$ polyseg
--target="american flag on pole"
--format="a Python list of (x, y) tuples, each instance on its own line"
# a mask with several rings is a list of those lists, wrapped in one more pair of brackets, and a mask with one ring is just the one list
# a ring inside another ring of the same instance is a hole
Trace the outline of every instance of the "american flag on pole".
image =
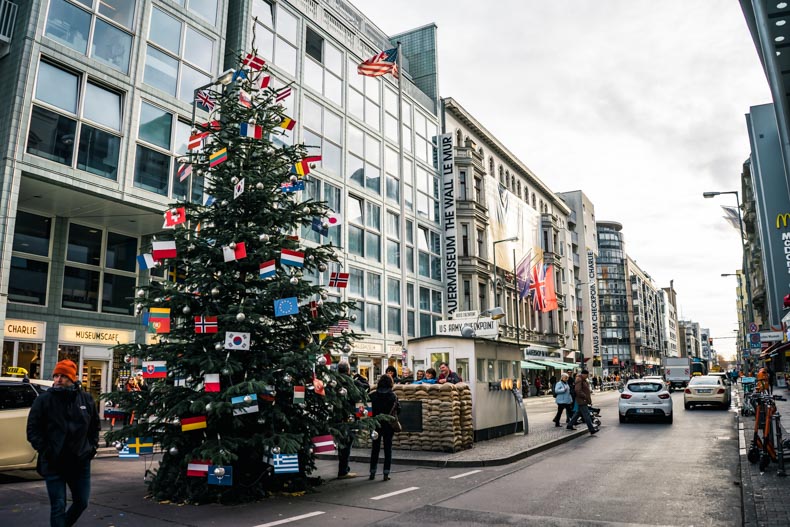
[(398, 77), (397, 57), (398, 53), (397, 48), (393, 48), (381, 52), (358, 65), (358, 73), (362, 75), (375, 77), (384, 75), (388, 73), (392, 73), (394, 77)]
[(196, 102), (207, 109), (209, 112), (213, 111), (216, 105), (214, 100), (209, 93), (205, 90), (200, 90), (196, 95)]

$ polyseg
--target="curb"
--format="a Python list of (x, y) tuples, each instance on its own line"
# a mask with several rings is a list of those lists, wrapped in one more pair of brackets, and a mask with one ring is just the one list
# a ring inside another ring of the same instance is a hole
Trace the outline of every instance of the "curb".
[[(512, 463), (540, 453), (590, 433), (585, 429), (571, 433), (559, 438), (540, 444), (517, 453), (503, 458), (473, 460), (450, 460), (428, 459), (411, 459), (404, 457), (394, 457), (399, 453), (407, 453), (410, 451), (393, 451), (392, 464), (402, 465), (421, 466), (444, 468), (465, 468), (499, 466)], [(370, 463), (370, 455), (350, 455), (350, 461)], [(337, 454), (317, 454), (316, 459), (333, 460), (339, 459)]]
[(736, 388), (737, 400), (737, 405), (735, 405), (735, 427), (738, 435), (739, 455), (739, 460), (738, 475), (740, 480), (741, 494), (741, 501), (742, 523), (743, 527), (756, 527), (758, 524), (754, 495), (754, 487), (751, 480), (750, 469), (750, 463), (747, 456), (748, 450), (748, 445), (746, 435), (746, 431), (743, 427), (743, 418), (741, 415), (741, 410), (742, 392)]

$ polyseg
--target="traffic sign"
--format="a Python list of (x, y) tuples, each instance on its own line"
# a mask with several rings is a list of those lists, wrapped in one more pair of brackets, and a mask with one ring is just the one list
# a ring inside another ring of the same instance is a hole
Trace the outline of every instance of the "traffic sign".
[(749, 325), (749, 333), (757, 333), (759, 329), (757, 324), (755, 322), (751, 322)]
[(761, 337), (760, 333), (751, 333), (749, 339), (750, 344), (750, 348), (755, 349), (760, 349), (761, 347)]

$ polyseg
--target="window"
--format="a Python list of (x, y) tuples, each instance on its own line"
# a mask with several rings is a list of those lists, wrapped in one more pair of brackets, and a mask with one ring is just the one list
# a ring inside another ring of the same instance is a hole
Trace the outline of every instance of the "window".
[(348, 126), (348, 139), (347, 178), (356, 185), (372, 191), (377, 194), (381, 194), (381, 143), (376, 137), (354, 126)]
[[(325, 201), (330, 210), (335, 213), (342, 214), (341, 205), (341, 192), (340, 188), (314, 178), (304, 178), (305, 186), (305, 194), (304, 198), (308, 200)], [(337, 247), (341, 246), (342, 227), (329, 227), (326, 241)], [(321, 243), (319, 232), (314, 231), (310, 224), (302, 227), (301, 237), (316, 243)]]
[[(381, 84), (380, 80), (376, 77), (363, 76), (355, 74), (350, 74), (348, 78), (349, 80), (349, 88), (347, 92), (347, 105), (349, 113), (359, 120), (364, 122), (373, 129), (377, 131), (381, 130), (381, 122), (380, 112), (381, 96), (380, 94)], [(347, 61), (347, 71), (356, 73), (357, 65), (362, 61), (349, 57)]]
[(459, 170), (459, 200), (467, 200), (467, 170)]
[(348, 252), (377, 262), (381, 262), (381, 211), (380, 206), (349, 194), (348, 202), (349, 206), (348, 217)]
[[(191, 104), (194, 98), (194, 89), (209, 82), (213, 72), (214, 40), (191, 26), (153, 6), (151, 13), (150, 24), (145, 62), (144, 79), (145, 83)], [(212, 0), (215, 5), (214, 9), (216, 13), (216, 0)], [(191, 0), (192, 4), (197, 4), (196, 0)], [(201, 0), (202, 3), (210, 0)]]
[(312, 89), (326, 97), (338, 106), (342, 106), (342, 53), (339, 48), (328, 42), (312, 28), (307, 27), (306, 34), (304, 73), (305, 84)]
[(382, 307), (381, 303), (382, 297), (382, 288), (381, 275), (350, 267), (349, 272), (349, 284), (348, 291), (349, 299), (356, 302), (357, 312), (357, 320), (352, 323), (353, 329), (369, 333), (382, 333), (381, 319)]
[(125, 74), (128, 74), (129, 60), (132, 41), (134, 15), (136, 0), (51, 0), (44, 34), (52, 40), (90, 57)]
[(387, 333), (394, 335), (401, 335), (401, 301), (400, 280), (392, 278), (387, 278)]
[(297, 51), (297, 45), (299, 40), (298, 27), (298, 19), (279, 4), (265, 0), (257, 0), (252, 3), (252, 15), (255, 22), (256, 45), (261, 56), (274, 64), (292, 76), (296, 77)]
[(441, 320), (442, 308), (442, 291), (434, 290), (424, 287), (419, 287), (420, 333), (421, 337), (433, 335), (436, 321)]
[(202, 201), (203, 179), (194, 172), (185, 182), (179, 182), (177, 176), (178, 162), (175, 156), (185, 154), (190, 133), (189, 125), (176, 119), (174, 115), (144, 101), (140, 108), (140, 115), (134, 177), (135, 186), (155, 193), (180, 199), (185, 199), (190, 183), (192, 187), (192, 201), (198, 203)]
[(400, 223), (400, 215), (387, 211), (387, 250), (386, 248), (387, 257), (386, 264), (399, 269), (401, 265)]
[(484, 243), (485, 237), (483, 229), (478, 228), (476, 231), (477, 237), (477, 258), (485, 258)]
[(327, 171), (338, 175), (342, 174), (341, 163), (342, 156), (341, 151), (343, 131), (343, 121), (341, 116), (325, 108), (318, 103), (305, 97), (302, 110), (303, 142), (308, 148), (309, 153), (314, 153), (320, 155), (322, 159), (320, 163), (321, 167)]
[(475, 201), (479, 204), (484, 204), (483, 200), (482, 185), (482, 179), (478, 177), (474, 177), (474, 189)]
[(62, 307), (72, 309), (129, 315), (133, 315), (133, 300), (136, 281), (136, 257), (138, 245), (137, 238), (74, 223), (70, 223), (69, 228), (63, 286)]
[(438, 177), (433, 170), (430, 171), (417, 164), (415, 175), (417, 191), (417, 216), (434, 223), (440, 226), (440, 204), (439, 199), (440, 189), (440, 185)]
[(461, 256), (469, 256), (469, 224), (461, 224)]
[(384, 151), (384, 161), (386, 177), (386, 196), (387, 200), (396, 204), (400, 204), (400, 172), (399, 153), (391, 147), (387, 146)]
[(421, 276), (427, 277), (441, 281), (441, 238), (439, 234), (423, 227), (419, 227), (418, 238), (417, 242), (418, 248), (418, 271)]
[[(121, 109), (122, 103), (120, 94), (110, 90), (83, 75), (68, 71), (42, 60), (39, 64), (34, 104), (32, 109), (27, 148), (28, 153), (113, 180), (117, 179), (120, 147)], [(75, 161), (75, 144), (77, 148)]]
[(467, 311), (472, 310), (471, 297), (471, 282), (468, 280), (463, 280), (463, 309)]
[(13, 242), (10, 275), (8, 289), (8, 301), (39, 305), (46, 305), (46, 295), (48, 288), (48, 276), (51, 247), (52, 218), (37, 215), (19, 210), (17, 214)]

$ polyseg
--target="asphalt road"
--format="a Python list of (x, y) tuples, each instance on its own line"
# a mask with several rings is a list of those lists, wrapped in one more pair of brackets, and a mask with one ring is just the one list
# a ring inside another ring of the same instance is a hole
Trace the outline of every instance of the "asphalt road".
[[(500, 525), (580, 526), (587, 525), (741, 525), (741, 502), (737, 468), (738, 444), (732, 413), (713, 409), (683, 410), (682, 393), (674, 393), (675, 424), (645, 422), (620, 425), (617, 420), (617, 391), (594, 397), (596, 405), (603, 407), (603, 427), (597, 436), (586, 436), (517, 463), (497, 467), (444, 469), (393, 465), (392, 481), (367, 481), (365, 464), (351, 465), (362, 477), (343, 481), (331, 480), (315, 492), (301, 497), (278, 497), (242, 506), (181, 506), (155, 503), (144, 499), (144, 462), (104, 459), (94, 462), (92, 502), (78, 526), (209, 526), (272, 527), (276, 525), (328, 527), (374, 525), (400, 527), (419, 525), (487, 526)], [(43, 482), (31, 474), (0, 475), (0, 526), (48, 524), (48, 503)], [(553, 416), (553, 399), (529, 401), (530, 419), (545, 422)], [(319, 474), (330, 479), (336, 472), (335, 461), (319, 461)]]

